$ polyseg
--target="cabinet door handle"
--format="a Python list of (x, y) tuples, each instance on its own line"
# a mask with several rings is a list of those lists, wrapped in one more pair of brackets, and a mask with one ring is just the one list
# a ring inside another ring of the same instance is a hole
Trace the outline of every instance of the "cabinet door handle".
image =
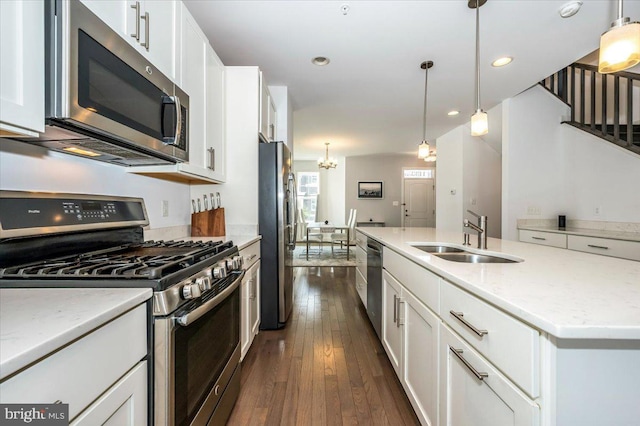
[(135, 33), (131, 34), (130, 35), (130, 36), (135, 38), (137, 42), (138, 41), (140, 40), (140, 2), (136, 0), (135, 4), (130, 5), (130, 7), (136, 11), (135, 26)]
[(397, 312), (398, 312), (397, 316), (397, 320), (396, 324), (398, 328), (399, 328), (401, 324), (400, 309), (400, 304), (405, 302), (402, 302), (400, 297), (398, 297), (397, 300), (398, 307), (397, 308)]
[(467, 367), (478, 380), (483, 381), (489, 375), (484, 372), (479, 372), (462, 356), (463, 350), (454, 348), (450, 346), (449, 348), (452, 353)]
[(397, 321), (397, 297), (394, 293), (393, 298), (394, 298), (393, 307), (393, 322), (396, 323)]
[(531, 238), (535, 240), (539, 240), (544, 241), (547, 239), (542, 237), (537, 237), (533, 236)]
[(593, 248), (602, 249), (606, 250), (610, 248), (609, 247), (596, 245), (589, 244), (586, 246)]
[(450, 314), (468, 328), (481, 338), (485, 335), (488, 334), (488, 330), (481, 330), (476, 327), (463, 318), (464, 314), (461, 312), (456, 312), (452, 310), (450, 310)]
[(208, 147), (209, 157), (209, 164), (208, 168), (212, 170), (213, 171), (215, 171), (215, 148), (210, 147), (209, 149)]
[(269, 136), (272, 141), (275, 139), (275, 128), (274, 124), (270, 124), (269, 127), (269, 131), (270, 135)]
[(145, 42), (141, 44), (148, 52), (150, 47), (150, 42), (149, 37), (150, 31), (149, 26), (150, 28), (150, 20), (149, 13), (145, 12), (143, 16), (139, 17), (144, 20), (145, 20)]

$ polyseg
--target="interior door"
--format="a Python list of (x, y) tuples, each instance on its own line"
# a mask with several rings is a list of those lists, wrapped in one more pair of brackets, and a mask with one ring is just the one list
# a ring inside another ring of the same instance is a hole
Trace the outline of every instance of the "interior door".
[(408, 227), (435, 227), (435, 184), (434, 179), (404, 179), (404, 221), (403, 226)]

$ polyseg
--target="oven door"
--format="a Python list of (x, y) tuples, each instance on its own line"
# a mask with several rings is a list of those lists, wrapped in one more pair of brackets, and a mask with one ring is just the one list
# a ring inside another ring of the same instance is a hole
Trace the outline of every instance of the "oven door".
[(232, 408), (239, 390), (240, 330), (240, 285), (244, 272), (231, 274), (225, 281), (228, 286), (220, 293), (211, 299), (194, 303), (189, 310), (182, 310), (169, 317), (155, 319), (155, 381), (154, 385), (155, 415), (155, 424), (174, 426), (207, 424), (214, 411), (218, 417), (218, 408), (228, 416)]

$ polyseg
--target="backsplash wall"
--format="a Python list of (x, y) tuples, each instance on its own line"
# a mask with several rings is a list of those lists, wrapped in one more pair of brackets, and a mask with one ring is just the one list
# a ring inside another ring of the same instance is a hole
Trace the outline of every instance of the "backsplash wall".
[[(190, 224), (190, 204), (189, 185), (152, 178), (127, 172), (127, 168), (59, 153), (35, 146), (7, 139), (0, 139), (0, 189), (12, 190), (83, 193), (139, 197), (144, 198), (151, 229), (174, 227), (183, 227)], [(162, 200), (169, 201), (168, 217), (162, 217)]]

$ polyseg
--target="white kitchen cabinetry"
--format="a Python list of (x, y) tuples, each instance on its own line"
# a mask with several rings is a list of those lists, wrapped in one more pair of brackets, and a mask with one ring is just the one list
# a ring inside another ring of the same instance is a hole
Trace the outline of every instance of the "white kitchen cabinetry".
[(181, 10), (179, 70), (181, 87), (189, 96), (189, 158), (188, 162), (171, 165), (140, 167), (133, 168), (130, 172), (144, 174), (167, 179), (192, 183), (217, 183), (224, 182), (226, 161), (225, 152), (225, 67), (209, 44), (208, 40), (186, 7), (182, 5)]
[(441, 323), (440, 328), (440, 410), (440, 425), (453, 426), (538, 426), (540, 422), (540, 408), (508, 380), (494, 367), (447, 327)]
[(567, 237), (565, 234), (549, 232), (528, 230), (519, 230), (519, 240), (523, 242), (527, 242), (536, 244), (549, 246), (561, 248), (567, 248)]
[(240, 256), (243, 258), (244, 266), (246, 272), (241, 284), (241, 360), (244, 358), (252, 343), (254, 338), (259, 333), (260, 317), (260, 242), (256, 241), (247, 247), (243, 248), (240, 252)]
[(0, 4), (0, 89), (0, 136), (13, 136), (17, 135), (36, 136), (44, 130), (44, 27), (41, 21), (44, 14), (44, 1), (14, 1), (2, 0)]
[(172, 80), (176, 80), (176, 54), (179, 36), (178, 31), (180, 1), (172, 0), (81, 0), (88, 8), (146, 58), (163, 74)]
[(572, 235), (568, 235), (568, 248), (572, 250), (581, 251), (590, 253), (622, 258), (632, 260), (640, 261), (640, 242), (620, 240), (611, 239), (586, 236)]
[(262, 72), (260, 72), (260, 125), (259, 123), (260, 133), (265, 140), (269, 142), (277, 140), (276, 125), (277, 114), (274, 102), (272, 98)]
[(58, 401), (69, 404), (69, 420), (78, 420), (78, 424), (102, 424), (104, 420), (112, 418), (125, 419), (134, 425), (147, 424), (147, 371), (145, 357), (147, 353), (147, 310), (144, 304), (103, 325), (80, 339), (61, 349), (52, 353), (31, 366), (0, 384), (0, 402), (5, 403), (51, 403)]
[(383, 271), (383, 284), (382, 343), (406, 393), (423, 425), (436, 425), (438, 409), (437, 405), (438, 379), (438, 332), (439, 318), (432, 312), (391, 275), (387, 271)]
[(360, 297), (365, 308), (367, 307), (367, 254), (366, 250), (367, 246), (367, 238), (360, 232), (356, 231), (356, 283), (356, 290)]

